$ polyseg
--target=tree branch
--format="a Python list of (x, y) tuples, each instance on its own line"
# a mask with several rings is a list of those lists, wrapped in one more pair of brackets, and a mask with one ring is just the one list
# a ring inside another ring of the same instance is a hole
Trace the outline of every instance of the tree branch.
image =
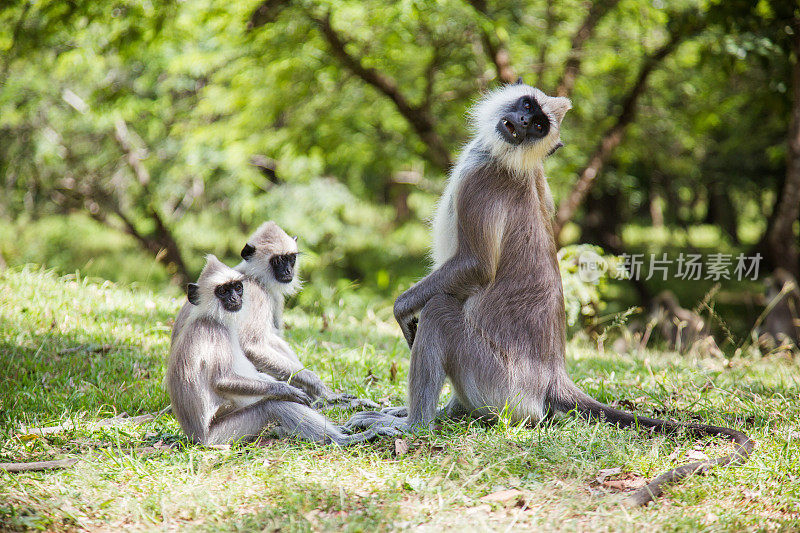
[(588, 13), (583, 22), (571, 39), (570, 51), (561, 77), (557, 85), (556, 94), (559, 96), (568, 96), (572, 93), (573, 87), (581, 66), (583, 46), (593, 35), (601, 19), (619, 3), (619, 0), (599, 0), (591, 3)]
[(289, 6), (292, 2), (285, 0), (265, 0), (252, 12), (246, 27), (248, 31), (258, 28), (268, 23), (274, 22), (283, 9)]
[(435, 131), (433, 118), (427, 110), (423, 107), (413, 105), (401, 92), (396, 81), (384, 73), (372, 67), (365, 66), (360, 58), (353, 55), (346, 49), (348, 43), (331, 25), (330, 13), (326, 13), (322, 18), (309, 14), (312, 21), (317, 25), (330, 48), (333, 55), (342, 63), (345, 68), (389, 98), (398, 110), (425, 144), (427, 149), (425, 155), (429, 161), (440, 169), (445, 170), (451, 165), (451, 158), (449, 150), (443, 140)]
[(118, 119), (115, 123), (115, 138), (125, 155), (128, 164), (134, 172), (140, 185), (144, 191), (145, 199), (148, 204), (146, 210), (147, 216), (155, 223), (155, 228), (151, 235), (143, 235), (138, 232), (134, 224), (123, 215), (119, 205), (115, 205), (115, 212), (123, 221), (129, 233), (139, 240), (158, 256), (164, 250), (164, 258), (167, 265), (174, 265), (179, 282), (183, 285), (189, 282), (191, 277), (181, 255), (179, 247), (171, 231), (161, 216), (151, 203), (152, 193), (150, 189), (150, 175), (146, 168), (141, 161), (140, 150), (135, 150), (129, 139), (129, 130), (124, 120)]
[(514, 83), (517, 79), (517, 75), (511, 64), (510, 54), (507, 49), (507, 45), (502, 38), (498, 36), (496, 31), (490, 31), (489, 26), (494, 27), (493, 18), (489, 12), (487, 4), (484, 0), (467, 0), (470, 5), (485, 19), (478, 22), (481, 30), (481, 40), (487, 55), (494, 64), (497, 76), (500, 81), (506, 83)]
[(143, 151), (134, 149), (131, 144), (129, 138), (129, 133), (127, 125), (123, 119), (119, 118), (115, 122), (115, 138), (123, 151), (126, 155), (128, 164), (134, 172), (140, 185), (147, 190), (150, 180), (150, 175), (148, 171), (141, 161)]
[(426, 85), (422, 103), (419, 107), (429, 113), (433, 98), (433, 94), (436, 72), (439, 66), (441, 58), (440, 47), (434, 44), (431, 58), (426, 68)]
[(589, 158), (587, 165), (580, 171), (578, 180), (573, 187), (569, 195), (561, 202), (554, 221), (554, 234), (558, 242), (560, 232), (567, 221), (571, 219), (582, 202), (596, 179), (616, 148), (621, 142), (628, 126), (635, 117), (637, 104), (646, 87), (648, 78), (655, 69), (678, 45), (685, 38), (699, 30), (702, 26), (696, 25), (687, 31), (673, 31), (668, 40), (662, 47), (646, 58), (636, 79), (623, 101), (621, 110), (612, 126), (606, 130), (601, 139)]
[(535, 84), (536, 87), (541, 87), (542, 79), (545, 68), (548, 49), (548, 45), (550, 41), (554, 23), (555, 23), (555, 16), (553, 10), (553, 0), (547, 0), (546, 4), (545, 19), (545, 27), (543, 43), (540, 47), (537, 62), (534, 66)]
[[(151, 200), (153, 196), (150, 187), (150, 175), (142, 163), (139, 155), (129, 141), (127, 125), (120, 121), (115, 126), (115, 138), (120, 146), (142, 189), (142, 194), (132, 203), (145, 209), (143, 216), (154, 224), (154, 230), (148, 233), (139, 230), (132, 216), (126, 213), (117, 197), (105, 188), (101, 180), (89, 173), (79, 181), (70, 178), (63, 180), (62, 185), (56, 190), (67, 201), (53, 200), (69, 208), (80, 208), (85, 210), (91, 218), (107, 226), (132, 236), (142, 248), (167, 266), (175, 281), (181, 284), (188, 283), (191, 279), (188, 269), (182, 258), (178, 244), (163, 218), (153, 206)], [(68, 145), (62, 144), (66, 152), (68, 160), (77, 160)], [(122, 227), (109, 218), (109, 214), (114, 215), (121, 221)]]

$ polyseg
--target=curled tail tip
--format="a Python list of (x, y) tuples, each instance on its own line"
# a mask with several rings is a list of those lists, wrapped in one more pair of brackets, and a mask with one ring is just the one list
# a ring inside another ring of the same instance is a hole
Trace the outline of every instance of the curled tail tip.
[(658, 493), (654, 493), (648, 486), (642, 488), (627, 496), (622, 502), (623, 505), (630, 508), (636, 508), (645, 506), (656, 499), (660, 494), (660, 490)]

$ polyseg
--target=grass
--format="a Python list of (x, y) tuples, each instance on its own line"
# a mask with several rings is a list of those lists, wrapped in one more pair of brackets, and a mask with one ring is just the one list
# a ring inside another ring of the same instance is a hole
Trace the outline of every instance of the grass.
[[(619, 467), (631, 477), (652, 477), (675, 464), (689, 461), (686, 454), (696, 449), (714, 457), (731, 449), (729, 443), (685, 437), (667, 438), (566, 418), (533, 429), (505, 424), (487, 427), (474, 422), (445, 423), (439, 431), (407, 439), (408, 451), (397, 455), (394, 440), (388, 439), (344, 449), (279, 439), (212, 450), (188, 444), (171, 415), (141, 425), (93, 429), (91, 422), (123, 412), (133, 415), (157, 411), (169, 404), (162, 383), (172, 318), (182, 302), (144, 290), (28, 268), (0, 271), (0, 462), (42, 460), (80, 455), (85, 458), (67, 470), (13, 474), (0, 472), (0, 530), (277, 530), (484, 530), (535, 529), (566, 531), (638, 530), (795, 530), (800, 528), (800, 377), (799, 362), (782, 357), (693, 358), (651, 349), (637, 354), (602, 353), (578, 339), (571, 342), (568, 355), (569, 370), (580, 386), (601, 400), (635, 406), (644, 413), (730, 425), (747, 432), (759, 442), (753, 457), (745, 466), (718, 469), (706, 477), (694, 477), (670, 489), (665, 496), (645, 509), (625, 509), (619, 505), (624, 495), (595, 481), (601, 470)], [(293, 309), (287, 310), (288, 338), (308, 364), (337, 388), (395, 404), (404, 403), (408, 353), (391, 318), (390, 301), (355, 304), (351, 293), (340, 308), (326, 306), (325, 315)], [(19, 427), (53, 425), (73, 420), (75, 429), (44, 437), (20, 436)], [(172, 444), (168, 452), (147, 454), (131, 450), (147, 446)], [(330, 416), (343, 422), (350, 413), (338, 411)]]

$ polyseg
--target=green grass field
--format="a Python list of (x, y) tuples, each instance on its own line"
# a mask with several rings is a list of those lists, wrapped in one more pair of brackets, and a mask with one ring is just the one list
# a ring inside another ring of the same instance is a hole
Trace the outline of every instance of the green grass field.
[[(730, 451), (730, 443), (686, 437), (673, 439), (566, 418), (535, 428), (499, 424), (490, 428), (475, 422), (446, 423), (438, 431), (396, 443), (392, 438), (345, 449), (268, 438), (254, 444), (211, 450), (187, 443), (170, 414), (136, 426), (96, 427), (94, 422), (125, 412), (131, 416), (157, 412), (169, 404), (162, 385), (171, 321), (182, 301), (140, 289), (72, 277), (60, 278), (49, 272), (32, 268), (0, 271), (0, 462), (47, 460), (79, 456), (83, 459), (65, 470), (21, 473), (0, 472), (0, 530), (298, 530), (433, 530), (683, 531), (800, 530), (800, 365), (784, 357), (691, 358), (659, 351), (620, 355), (574, 339), (568, 349), (568, 366), (576, 382), (595, 397), (652, 415), (728, 425), (749, 433), (759, 443), (750, 461), (744, 466), (717, 469), (710, 475), (686, 480), (646, 509), (623, 508), (624, 489), (701, 453), (714, 456)], [(391, 301), (327, 308), (325, 317), (296, 309), (286, 310), (287, 336), (306, 363), (337, 388), (392, 404), (404, 403), (408, 353), (391, 316)], [(27, 436), (20, 427), (73, 423), (72, 429), (43, 437)], [(620, 467), (622, 473), (598, 482), (602, 470)], [(331, 417), (344, 422), (350, 413), (333, 410)]]

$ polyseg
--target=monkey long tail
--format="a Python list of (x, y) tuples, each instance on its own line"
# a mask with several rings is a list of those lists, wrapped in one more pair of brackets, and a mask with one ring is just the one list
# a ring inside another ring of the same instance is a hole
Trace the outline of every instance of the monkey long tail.
[(610, 407), (590, 397), (570, 382), (566, 394), (559, 398), (553, 398), (550, 403), (555, 409), (567, 412), (572, 410), (589, 419), (603, 421), (623, 427), (640, 426), (651, 428), (660, 433), (669, 434), (683, 430), (699, 436), (709, 435), (730, 438), (736, 445), (735, 451), (728, 455), (715, 459), (690, 463), (667, 471), (636, 492), (628, 498), (628, 503), (633, 506), (645, 505), (662, 494), (664, 486), (695, 474), (703, 474), (715, 466), (730, 464), (741, 464), (747, 461), (756, 443), (745, 434), (730, 428), (694, 423), (685, 424), (640, 416)]

